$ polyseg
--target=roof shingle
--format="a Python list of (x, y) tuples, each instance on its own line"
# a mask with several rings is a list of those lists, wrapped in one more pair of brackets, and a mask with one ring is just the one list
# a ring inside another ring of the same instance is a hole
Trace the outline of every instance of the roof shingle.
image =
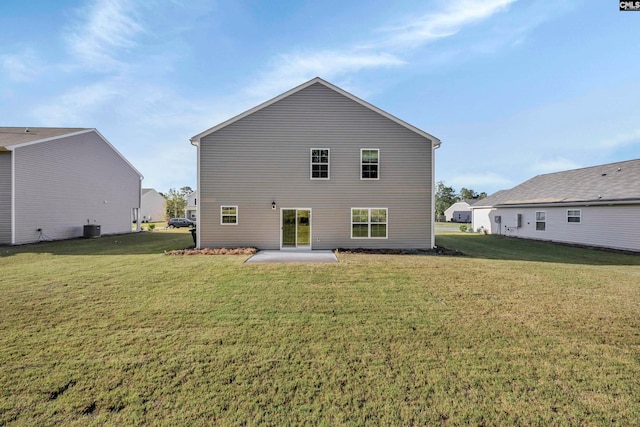
[(511, 189), (499, 191), (475, 204), (475, 208), (482, 206), (504, 206), (508, 205), (594, 202), (640, 200), (640, 159), (626, 161), (547, 174), (536, 176)]

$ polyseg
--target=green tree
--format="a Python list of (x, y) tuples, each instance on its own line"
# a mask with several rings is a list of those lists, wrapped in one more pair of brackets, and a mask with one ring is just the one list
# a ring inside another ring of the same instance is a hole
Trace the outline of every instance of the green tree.
[(478, 197), (478, 195), (474, 190), (463, 187), (460, 191), (459, 199), (462, 200), (473, 199)]
[(190, 186), (180, 187), (179, 191), (173, 188), (172, 188), (166, 193), (160, 193), (165, 197), (166, 201), (166, 217), (167, 219), (171, 218), (182, 217), (184, 216), (187, 203), (187, 198), (193, 191)]
[(439, 218), (444, 216), (444, 211), (448, 208), (454, 203), (460, 199), (456, 196), (455, 189), (452, 187), (446, 186), (443, 181), (439, 181), (436, 186), (435, 205), (436, 217)]

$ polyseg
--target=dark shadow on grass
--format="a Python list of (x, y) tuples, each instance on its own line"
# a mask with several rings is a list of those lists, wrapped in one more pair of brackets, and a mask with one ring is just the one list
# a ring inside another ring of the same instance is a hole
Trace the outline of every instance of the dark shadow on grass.
[(491, 235), (463, 233), (444, 233), (436, 236), (436, 245), (460, 251), (473, 258), (480, 258), (502, 260), (511, 260), (593, 265), (640, 265), (640, 254), (594, 248), (577, 247), (560, 243)]
[(57, 255), (124, 255), (161, 254), (165, 251), (188, 248), (193, 246), (193, 241), (190, 233), (170, 232), (142, 232), (117, 235), (105, 235), (98, 238), (81, 238), (57, 241), (42, 242), (15, 246), (0, 246), (0, 257), (7, 257), (19, 254), (30, 253), (45, 253)]

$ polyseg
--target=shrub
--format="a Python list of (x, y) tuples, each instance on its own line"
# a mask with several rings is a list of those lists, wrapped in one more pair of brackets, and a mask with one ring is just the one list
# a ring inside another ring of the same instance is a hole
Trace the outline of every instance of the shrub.
[(149, 231), (153, 231), (155, 228), (155, 224), (151, 223), (152, 224), (148, 224), (148, 229)]
[(467, 225), (460, 225), (460, 227), (459, 228), (461, 232), (466, 232), (467, 230)]

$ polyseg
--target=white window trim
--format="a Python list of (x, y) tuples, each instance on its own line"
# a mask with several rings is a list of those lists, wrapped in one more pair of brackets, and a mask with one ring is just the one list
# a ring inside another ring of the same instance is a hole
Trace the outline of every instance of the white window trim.
[[(239, 210), (237, 205), (221, 205), (220, 208), (220, 225), (227, 226), (233, 226), (238, 225), (239, 221)], [(236, 220), (235, 223), (224, 223), (223, 220), (223, 216), (234, 216), (234, 215), (223, 214), (223, 208), (235, 208), (236, 213), (235, 215)]]
[[(313, 180), (330, 180), (330, 175), (331, 153), (329, 148), (311, 148), (310, 151), (310, 179)], [(322, 165), (325, 163), (314, 163), (313, 160), (313, 150), (324, 150), (328, 151), (327, 174), (329, 175), (325, 178), (314, 178), (313, 175), (313, 165)]]
[[(582, 223), (581, 209), (567, 209), (567, 216), (566, 216), (568, 225), (569, 224), (572, 224), (577, 225)], [(580, 219), (576, 222), (569, 221), (570, 215), (569, 217), (569, 212), (572, 211), (577, 211), (579, 215), (575, 216), (571, 216), (571, 217)]]
[[(535, 211), (535, 217), (534, 219), (536, 224), (535, 231), (538, 232), (546, 232), (546, 226), (547, 222), (546, 218), (547, 214), (547, 211)], [(538, 230), (537, 227), (537, 223), (539, 222), (541, 222), (545, 223), (545, 229), (543, 230)], [(544, 217), (545, 217), (544, 221), (541, 221), (537, 219), (538, 213), (544, 213)]]
[[(389, 208), (379, 207), (366, 208), (364, 207), (355, 207), (351, 208), (350, 215), (350, 219), (351, 229), (350, 233), (351, 235), (351, 239), (370, 239), (381, 240), (388, 239), (389, 233)], [(365, 224), (363, 223), (353, 223), (353, 210), (368, 210), (368, 222), (366, 223), (368, 227), (368, 237), (353, 237), (353, 224)], [(386, 237), (371, 237), (371, 224), (386, 224)], [(371, 210), (386, 210), (386, 222), (372, 223), (371, 220)]]
[[(362, 148), (360, 149), (360, 153), (359, 172), (360, 180), (372, 181), (379, 180), (381, 175), (381, 155), (380, 151), (382, 151), (378, 148)], [(362, 176), (363, 160), (363, 151), (377, 151), (378, 153), (378, 163), (377, 161), (378, 170), (377, 177), (375, 178), (363, 178)]]

